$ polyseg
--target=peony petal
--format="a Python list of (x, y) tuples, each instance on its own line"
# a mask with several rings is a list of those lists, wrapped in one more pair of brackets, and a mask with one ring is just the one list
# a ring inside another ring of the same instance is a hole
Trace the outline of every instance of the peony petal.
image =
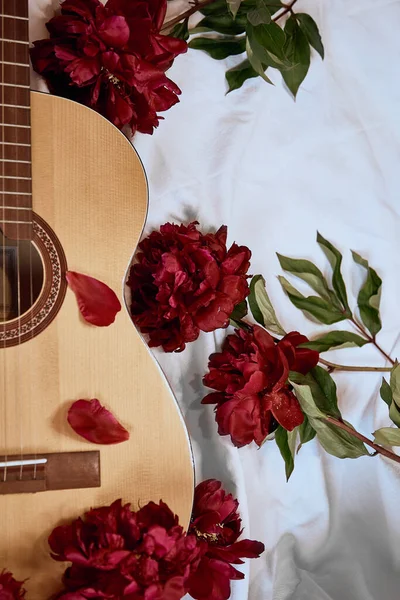
[(302, 424), (304, 420), (304, 416), (302, 412), (298, 401), (294, 394), (290, 391), (288, 387), (285, 387), (278, 391), (266, 395), (266, 397), (271, 403), (271, 411), (274, 417), (282, 427), (291, 432), (296, 427)]
[(113, 323), (117, 314), (121, 309), (121, 305), (114, 291), (105, 284), (95, 278), (71, 271), (66, 271), (66, 278), (69, 286), (76, 296), (79, 309), (84, 319), (91, 324), (98, 326), (107, 326)]
[(89, 441), (93, 443), (102, 444), (111, 444), (120, 443), (129, 439), (129, 433), (118, 421), (111, 412), (101, 405), (97, 399), (87, 400), (82, 399), (73, 403), (68, 412), (68, 422), (75, 432)]
[(98, 30), (103, 41), (108, 45), (115, 48), (122, 48), (128, 41), (130, 36), (130, 32), (128, 24), (124, 16), (111, 16), (104, 21), (100, 26)]

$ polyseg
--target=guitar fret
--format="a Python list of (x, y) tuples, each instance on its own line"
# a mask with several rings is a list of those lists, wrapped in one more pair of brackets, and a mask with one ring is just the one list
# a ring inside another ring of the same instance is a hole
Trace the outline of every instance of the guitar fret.
[(20, 143), (16, 143), (10, 142), (0, 141), (0, 145), (4, 145), (17, 147), (21, 146), (22, 147), (29, 147), (30, 149), (31, 145), (29, 144)]
[(30, 177), (9, 176), (6, 175), (0, 175), (0, 179), (7, 179), (16, 180), (31, 181), (32, 178)]
[(0, 162), (11, 163), (32, 164), (31, 163), (30, 161), (18, 160), (12, 160), (8, 159), (0, 158)]
[(15, 105), (11, 104), (6, 104), (0, 103), (0, 107), (10, 108), (21, 109), (30, 109), (30, 106)]
[(20, 16), (4, 14), (0, 14), (0, 18), (11, 18), (24, 21), (29, 21), (29, 17)]
[[(11, 224), (29, 224), (33, 222), (31, 221), (25, 221), (20, 220), (18, 221), (14, 220), (10, 220), (0, 219), (1, 224), (2, 223)], [(5, 192), (0, 192), (0, 193), (4, 193)]]
[(4, 191), (0, 191), (0, 195), (3, 194), (9, 195), (26, 196), (30, 196), (33, 194), (30, 192), (22, 192)]
[(1, 82), (0, 85), (1, 86), (14, 87), (19, 88), (30, 89), (30, 85), (16, 84), (5, 82)]
[(29, 41), (21, 40), (13, 40), (6, 38), (1, 38), (0, 36), (0, 42), (3, 42), (15, 44), (21, 44), (30, 46), (29, 45)]
[(13, 127), (26, 129), (30, 129), (30, 126), (28, 125), (20, 125), (12, 123), (0, 123), (0, 127)]
[(0, 60), (0, 64), (15, 66), (19, 67), (28, 68), (29, 68), (29, 65), (24, 63), (12, 62), (8, 61)]

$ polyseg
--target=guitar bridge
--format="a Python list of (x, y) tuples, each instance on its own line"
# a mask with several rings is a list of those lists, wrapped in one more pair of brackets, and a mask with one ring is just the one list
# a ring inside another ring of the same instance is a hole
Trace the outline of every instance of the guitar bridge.
[(77, 489), (100, 487), (101, 483), (100, 474), (100, 451), (87, 451), (85, 452), (72, 452), (17, 456), (6, 457), (4, 461), (0, 461), (0, 494), (33, 493), (54, 490)]

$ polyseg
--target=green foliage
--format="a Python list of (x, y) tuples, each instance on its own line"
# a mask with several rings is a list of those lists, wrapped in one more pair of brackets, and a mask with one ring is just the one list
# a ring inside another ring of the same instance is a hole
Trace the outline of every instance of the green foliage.
[(299, 88), (306, 76), (308, 72), (310, 64), (310, 44), (305, 34), (293, 14), (286, 22), (285, 29), (286, 38), (284, 48), (284, 54), (290, 62), (290, 68), (281, 71), (282, 76), (286, 84), (295, 98)]
[[(339, 458), (357, 458), (361, 456), (369, 454), (364, 444), (358, 438), (343, 430), (327, 420), (327, 414), (318, 407), (312, 390), (309, 385), (300, 385), (296, 383), (291, 379), (297, 397), (300, 403), (302, 409), (306, 414), (311, 425), (315, 429), (317, 438), (325, 451)], [(327, 404), (331, 403), (331, 399), (327, 399)], [(351, 425), (347, 423), (345, 424), (352, 429)]]
[(383, 377), (380, 391), (380, 395), (389, 408), (389, 416), (393, 423), (398, 427), (400, 427), (400, 365), (396, 363), (391, 371), (390, 380), (390, 385)]
[(176, 38), (185, 40), (185, 41), (189, 39), (188, 18), (183, 21), (184, 22), (178, 23), (177, 23), (173, 28), (170, 33), (171, 36)]
[(294, 469), (294, 454), (289, 446), (288, 433), (290, 433), (281, 426), (279, 426), (275, 432), (275, 440), (277, 444), (285, 464), (286, 479), (288, 481)]
[(296, 13), (295, 16), (302, 30), (306, 36), (309, 43), (320, 55), (323, 60), (324, 58), (324, 48), (320, 34), (317, 25), (310, 15), (302, 13)]
[(246, 41), (245, 37), (238, 38), (227, 36), (225, 37), (212, 38), (204, 37), (196, 37), (189, 42), (189, 48), (192, 48), (202, 50), (208, 53), (213, 59), (220, 60), (232, 55), (242, 54), (245, 50), (246, 46)]
[(317, 241), (321, 246), (327, 256), (333, 270), (332, 280), (332, 284), (338, 298), (346, 312), (346, 319), (352, 315), (348, 304), (345, 284), (341, 272), (342, 255), (335, 247), (318, 232), (317, 233)]
[[(190, 48), (206, 51), (213, 59), (219, 60), (246, 52), (248, 58), (226, 72), (226, 78), (229, 87), (228, 92), (239, 89), (247, 79), (259, 76), (269, 83), (272, 81), (264, 74), (268, 67), (279, 70), (290, 91), (295, 97), (300, 85), (307, 74), (310, 64), (310, 47), (315, 48), (323, 59), (324, 51), (317, 24), (309, 15), (288, 10), (287, 5), (277, 0), (217, 0), (199, 9), (204, 18), (188, 33), (193, 34), (206, 32), (222, 34), (226, 39), (219, 36), (192, 38), (189, 44)], [(187, 21), (173, 28), (171, 34), (182, 39), (188, 39)], [(236, 38), (244, 34), (244, 39)]]
[(248, 58), (240, 63), (236, 66), (228, 70), (225, 74), (226, 79), (228, 83), (229, 88), (227, 93), (240, 88), (246, 80), (257, 77), (258, 73), (254, 70), (250, 63)]
[(231, 324), (234, 326), (240, 326), (240, 323), (241, 319), (247, 315), (248, 311), (247, 304), (246, 300), (243, 300), (242, 302), (235, 306), (235, 307), (230, 317)]
[(334, 348), (336, 349), (348, 347), (361, 347), (368, 343), (368, 340), (354, 333), (345, 331), (332, 331), (317, 338), (301, 345), (301, 347), (306, 347), (321, 353)]
[(293, 304), (307, 315), (309, 315), (319, 322), (328, 325), (347, 319), (345, 315), (329, 301), (316, 296), (312, 296), (306, 297), (303, 295), (283, 277), (279, 275), (279, 280), (284, 290)]
[(400, 429), (395, 428), (391, 427), (384, 427), (374, 432), (375, 442), (384, 446), (400, 446)]
[(370, 332), (372, 336), (375, 336), (382, 328), (379, 312), (379, 308), (381, 292), (382, 281), (374, 269), (370, 268), (368, 262), (353, 250), (352, 252), (353, 258), (355, 262), (363, 267), (367, 270), (367, 277), (359, 293), (357, 301), (361, 318), (364, 324)]
[(264, 278), (260, 275), (255, 275), (252, 279), (250, 285), (250, 292), (248, 299), (250, 309), (255, 320), (271, 332), (280, 335), (285, 335), (285, 332), (278, 320), (273, 307), (266, 290)]

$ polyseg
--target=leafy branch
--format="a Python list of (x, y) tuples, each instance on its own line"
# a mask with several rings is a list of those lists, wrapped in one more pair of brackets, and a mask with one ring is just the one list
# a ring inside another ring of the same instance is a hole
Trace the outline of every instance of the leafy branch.
[(370, 440), (366, 437), (355, 430), (344, 422), (339, 420), (328, 416), (324, 419), (326, 423), (329, 423), (342, 430), (346, 432), (374, 450), (376, 454), (380, 454), (400, 464), (400, 456), (399, 456), (387, 449), (377, 444)]
[[(204, 8), (216, 2), (216, 0), (204, 0), (201, 2), (193, 2), (192, 6), (188, 9), (175, 17), (164, 23), (161, 29), (162, 33), (167, 31), (182, 21), (188, 18), (197, 12), (201, 12), (203, 8)], [(283, 10), (279, 14), (274, 16), (272, 20), (275, 22), (290, 12), (293, 12), (293, 7), (298, 0), (294, 0), (288, 5), (282, 4)]]
[[(359, 366), (338, 364), (319, 358), (319, 365), (306, 375), (294, 372), (289, 374), (289, 381), (300, 404), (304, 417), (304, 424), (289, 432), (280, 426), (276, 429), (274, 438), (285, 461), (287, 479), (293, 471), (295, 457), (301, 446), (316, 437), (327, 452), (339, 458), (357, 458), (364, 455), (371, 456), (366, 447), (373, 449), (375, 455), (379, 454), (400, 464), (400, 457), (391, 450), (391, 446), (400, 446), (400, 365), (381, 348), (375, 338), (382, 327), (379, 309), (382, 281), (376, 272), (359, 254), (352, 252), (353, 260), (367, 272), (357, 298), (358, 317), (349, 304), (346, 287), (341, 271), (342, 255), (333, 244), (318, 234), (316, 239), (328, 258), (332, 272), (329, 282), (318, 267), (309, 260), (291, 258), (278, 254), (280, 265), (286, 271), (306, 283), (317, 295), (305, 296), (283, 277), (279, 277), (282, 286), (291, 302), (309, 319), (327, 325), (348, 320), (358, 332), (333, 330), (299, 346), (322, 353), (334, 349), (349, 347), (361, 347), (372, 343), (392, 366)], [(380, 393), (381, 397), (388, 406), (391, 426), (381, 428), (374, 432), (374, 441), (360, 433), (349, 423), (343, 419), (338, 406), (335, 383), (331, 376), (334, 371), (363, 372), (390, 371), (390, 384), (383, 378)], [(246, 330), (252, 325), (245, 319), (249, 309), (254, 320), (276, 336), (283, 337), (286, 333), (278, 319), (266, 289), (264, 277), (255, 274), (250, 283), (250, 292), (248, 298), (236, 307), (231, 317), (231, 323)]]
[[(317, 25), (310, 15), (293, 11), (297, 0), (292, 0), (288, 5), (278, 0), (205, 0), (195, 3), (189, 8), (164, 24), (162, 31), (169, 31), (170, 35), (187, 40), (194, 34), (211, 34), (191, 38), (188, 44), (190, 48), (203, 50), (216, 60), (246, 53), (247, 58), (226, 72), (226, 77), (229, 87), (229, 92), (242, 86), (247, 79), (260, 77), (269, 83), (273, 83), (266, 74), (267, 69), (272, 68), (279, 70), (288, 88), (295, 96), (309, 69), (312, 47), (324, 58), (324, 49)], [(196, 12), (200, 12), (204, 18), (193, 28), (189, 29), (188, 20)], [(287, 17), (283, 28), (277, 24), (283, 17)]]

